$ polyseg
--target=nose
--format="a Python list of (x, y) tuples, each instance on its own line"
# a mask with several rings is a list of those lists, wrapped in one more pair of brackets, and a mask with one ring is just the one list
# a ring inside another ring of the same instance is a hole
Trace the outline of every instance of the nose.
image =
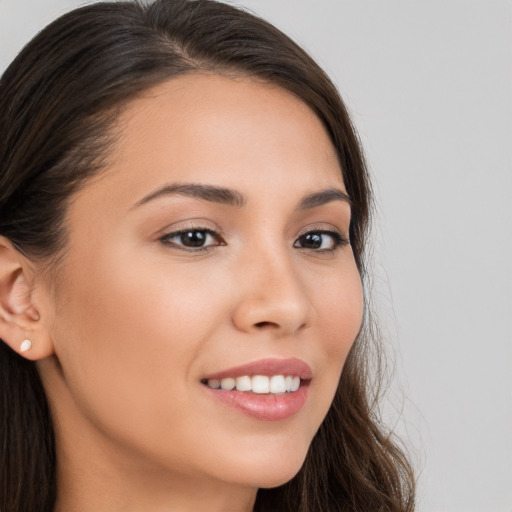
[(256, 257), (252, 261), (240, 266), (239, 279), (240, 286), (236, 304), (232, 312), (232, 321), (238, 330), (249, 333), (260, 332), (266, 330), (271, 331), (275, 336), (282, 337), (293, 335), (311, 326), (315, 317), (315, 311), (306, 287), (299, 277), (297, 272), (289, 258), (276, 255)]

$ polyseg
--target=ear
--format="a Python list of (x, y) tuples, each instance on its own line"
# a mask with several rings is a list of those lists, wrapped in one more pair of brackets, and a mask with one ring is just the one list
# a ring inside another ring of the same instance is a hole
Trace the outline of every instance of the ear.
[[(5, 342), (15, 351), (27, 359), (34, 360), (42, 359), (53, 354), (53, 346), (41, 312), (43, 309), (42, 304), (37, 304), (36, 294), (34, 293), (35, 283), (34, 265), (14, 247), (10, 241), (4, 237), (0, 235), (0, 338)], [(22, 343), (27, 339), (31, 341), (31, 346), (27, 351), (27, 343)]]

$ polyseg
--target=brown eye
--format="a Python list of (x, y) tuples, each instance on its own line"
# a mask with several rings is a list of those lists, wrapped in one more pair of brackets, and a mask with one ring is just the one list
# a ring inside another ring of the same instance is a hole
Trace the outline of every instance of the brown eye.
[(194, 228), (192, 229), (186, 229), (167, 234), (160, 238), (161, 242), (167, 245), (179, 248), (194, 250), (195, 249), (208, 249), (208, 248), (224, 244), (219, 234), (209, 229), (202, 229)]
[(312, 231), (300, 236), (294, 244), (294, 247), (322, 251), (335, 250), (341, 246), (347, 244), (348, 242), (341, 234), (334, 231)]
[(189, 247), (200, 247), (204, 246), (208, 238), (209, 234), (203, 231), (197, 230), (191, 231), (183, 232), (179, 235), (179, 239), (182, 245)]

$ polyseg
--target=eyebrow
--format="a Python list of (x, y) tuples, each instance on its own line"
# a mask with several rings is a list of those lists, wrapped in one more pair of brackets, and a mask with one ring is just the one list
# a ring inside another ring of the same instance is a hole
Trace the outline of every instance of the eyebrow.
[(169, 195), (178, 195), (200, 199), (236, 207), (243, 207), (246, 203), (246, 199), (238, 192), (230, 189), (214, 186), (201, 184), (187, 183), (185, 184), (177, 184), (167, 185), (149, 194), (136, 203), (134, 207), (135, 208), (161, 197)]
[(333, 188), (329, 188), (319, 192), (310, 194), (304, 197), (300, 202), (297, 208), (299, 210), (305, 210), (314, 208), (328, 203), (334, 201), (340, 201), (345, 202), (351, 205), (351, 200), (347, 193), (341, 190)]
[[(170, 195), (178, 195), (195, 198), (239, 208), (243, 207), (247, 202), (245, 197), (239, 192), (231, 189), (209, 185), (190, 183), (178, 184), (167, 185), (149, 194), (136, 203), (132, 209), (143, 205), (158, 198)], [(344, 191), (334, 188), (330, 188), (307, 195), (301, 199), (296, 210), (308, 210), (328, 203), (334, 201), (340, 201), (351, 204), (350, 198)]]

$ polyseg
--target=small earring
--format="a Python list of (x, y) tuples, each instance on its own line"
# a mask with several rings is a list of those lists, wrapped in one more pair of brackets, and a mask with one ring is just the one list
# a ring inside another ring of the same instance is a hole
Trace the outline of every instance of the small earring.
[(22, 352), (26, 352), (28, 351), (32, 348), (32, 344), (31, 340), (27, 339), (26, 339), (21, 343), (20, 347), (20, 351)]

